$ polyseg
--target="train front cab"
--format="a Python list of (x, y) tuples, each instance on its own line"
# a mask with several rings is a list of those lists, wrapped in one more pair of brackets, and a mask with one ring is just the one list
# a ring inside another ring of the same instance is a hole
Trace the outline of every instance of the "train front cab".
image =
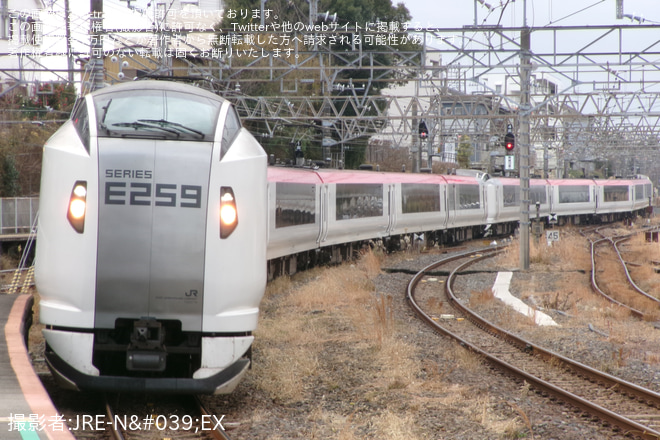
[[(40, 296), (40, 316), (47, 344), (46, 361), (62, 383), (78, 390), (155, 391), (194, 393), (231, 392), (250, 363), (244, 357), (251, 344), (258, 317), (258, 305), (265, 289), (266, 219), (261, 215), (266, 203), (266, 157), (260, 146), (240, 125), (240, 120), (227, 101), (193, 87), (147, 81), (106, 88), (86, 96), (66, 124), (45, 145), (41, 192), (43, 200), (39, 230), (36, 274)], [(231, 204), (238, 213), (230, 232), (222, 223), (220, 212), (224, 204)], [(66, 215), (66, 204), (84, 198), (86, 203), (82, 220)]]

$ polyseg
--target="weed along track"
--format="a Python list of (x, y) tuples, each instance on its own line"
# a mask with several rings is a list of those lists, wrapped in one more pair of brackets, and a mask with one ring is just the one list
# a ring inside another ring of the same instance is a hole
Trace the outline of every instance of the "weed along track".
[(649, 321), (656, 320), (660, 317), (660, 300), (640, 288), (633, 280), (619, 248), (620, 244), (630, 240), (634, 235), (639, 235), (639, 231), (632, 233), (628, 231), (624, 234), (609, 227), (602, 227), (581, 232), (589, 239), (591, 251), (591, 282), (592, 290), (613, 304), (629, 311), (632, 316)]
[[(468, 301), (456, 296), (453, 287), (455, 281), (467, 267), (481, 260), (496, 255), (498, 248), (470, 252), (438, 261), (416, 274), (408, 285), (407, 298), (411, 306), (420, 317), (438, 332), (456, 340), (459, 344), (481, 357), (497, 368), (525, 383), (544, 395), (565, 402), (611, 426), (622, 433), (645, 439), (660, 439), (660, 394), (640, 386), (625, 381), (543, 348), (508, 331), (484, 319), (464, 304)], [(435, 304), (431, 298), (442, 295), (441, 285), (444, 285), (445, 297), (434, 301), (442, 301), (453, 308), (450, 314), (445, 306), (440, 314), (434, 314), (421, 308), (420, 304)], [(540, 312), (530, 314), (530, 318), (538, 322), (541, 318)], [(440, 269), (449, 274), (441, 280), (438, 274)]]

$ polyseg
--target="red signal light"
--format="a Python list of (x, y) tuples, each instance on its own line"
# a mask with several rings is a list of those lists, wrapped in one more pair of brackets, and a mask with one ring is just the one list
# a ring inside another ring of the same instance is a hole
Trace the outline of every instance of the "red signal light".
[(515, 145), (515, 137), (513, 133), (509, 132), (505, 134), (504, 141), (504, 145), (507, 152), (511, 152), (514, 149)]

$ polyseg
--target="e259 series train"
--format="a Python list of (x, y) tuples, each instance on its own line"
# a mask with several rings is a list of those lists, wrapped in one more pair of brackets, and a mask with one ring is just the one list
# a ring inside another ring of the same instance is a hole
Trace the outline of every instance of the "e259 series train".
[[(100, 89), (77, 102), (70, 118), (44, 146), (35, 275), (40, 296), (40, 319), (44, 326), (47, 363), (61, 384), (79, 390), (146, 391), (184, 393), (230, 393), (250, 366), (253, 335), (268, 273), (292, 272), (308, 264), (348, 258), (353, 244), (380, 238), (394, 244), (401, 236), (424, 232), (428, 241), (450, 243), (479, 236), (512, 232), (519, 221), (520, 188), (517, 179), (304, 169), (267, 166), (266, 155), (255, 139), (241, 126), (238, 115), (228, 101), (192, 86), (156, 81), (139, 81)], [(532, 180), (530, 194), (532, 205), (538, 202), (541, 217), (556, 213), (562, 221), (610, 220), (643, 211), (650, 203), (652, 184), (644, 177), (626, 180)]]
[(40, 320), (45, 326), (46, 360), (60, 382), (78, 390), (156, 391), (188, 393), (230, 393), (249, 367), (249, 355), (266, 281), (266, 155), (256, 140), (241, 126), (239, 117), (228, 101), (196, 87), (169, 82), (141, 81), (101, 89), (79, 100), (70, 118), (44, 146), (35, 276), (40, 297)]
[[(490, 178), (485, 174), (471, 176), (389, 173), (367, 171), (311, 170), (269, 167), (269, 221), (268, 256), (270, 273), (292, 272), (320, 261), (337, 261), (349, 256), (355, 243), (379, 238), (395, 247), (401, 237), (424, 233), (426, 242), (448, 244), (477, 237), (513, 233), (520, 220), (520, 187), (518, 178)], [(651, 181), (643, 175), (630, 179), (603, 180), (583, 179), (531, 179), (529, 194), (532, 219), (537, 213), (545, 222), (552, 213), (560, 224), (610, 221), (643, 213), (650, 206), (653, 193)]]

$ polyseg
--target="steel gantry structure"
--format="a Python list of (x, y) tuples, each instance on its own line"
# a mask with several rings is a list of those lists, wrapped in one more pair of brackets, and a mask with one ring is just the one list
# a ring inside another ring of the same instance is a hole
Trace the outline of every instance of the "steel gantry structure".
[[(660, 178), (653, 159), (658, 147), (660, 82), (658, 25), (639, 25), (523, 28), (472, 26), (450, 29), (411, 29), (396, 33), (341, 27), (333, 29), (285, 33), (252, 31), (228, 32), (211, 50), (181, 43), (185, 48), (184, 66), (177, 68), (188, 75), (210, 79), (217, 91), (236, 102), (246, 120), (261, 121), (266, 136), (275, 136), (278, 126), (322, 121), (337, 145), (365, 136), (390, 137), (395, 145), (415, 148), (418, 122), (425, 119), (431, 132), (425, 148), (430, 154), (451, 157), (451, 147), (458, 136), (467, 135), (473, 144), (473, 163), (487, 168), (502, 151), (501, 144), (507, 123), (520, 129), (521, 63), (524, 54), (529, 59), (529, 139), (532, 169), (538, 174), (551, 172), (560, 177), (573, 167), (596, 161), (609, 162), (608, 175), (642, 172)], [(249, 94), (250, 84), (273, 83), (269, 96)], [(522, 31), (529, 32), (529, 49), (521, 47)], [(404, 47), (392, 43), (406, 35), (410, 44)], [(295, 41), (275, 48), (273, 41)], [(350, 44), (329, 44), (342, 39)], [(131, 52), (127, 43), (123, 50)]]
[[(368, 136), (389, 140), (394, 146), (412, 148), (421, 168), (421, 154), (454, 161), (459, 138), (468, 137), (472, 149), (471, 164), (491, 171), (502, 165), (502, 141), (508, 124), (520, 130), (522, 112), (529, 122), (530, 167), (534, 174), (561, 176), (575, 168), (593, 173), (593, 162), (606, 163), (607, 175), (645, 173), (658, 182), (660, 170), (656, 169), (659, 125), (658, 95), (660, 79), (658, 25), (645, 23), (626, 25), (566, 27), (507, 27), (475, 24), (458, 28), (413, 28), (404, 23), (337, 23), (317, 21), (285, 27), (264, 21), (264, 25), (218, 29), (217, 23), (173, 15), (142, 29), (108, 29), (94, 16), (91, 43), (94, 75), (84, 77), (88, 91), (91, 77), (98, 78), (98, 53), (103, 50), (106, 83), (132, 79), (123, 72), (203, 78), (219, 93), (234, 101), (247, 121), (258, 123), (263, 136), (274, 137), (283, 126), (321, 126), (318, 131), (299, 132), (337, 153), (337, 147)], [(34, 51), (15, 51), (0, 56), (0, 73), (15, 78), (15, 69), (3, 67), (2, 58), (22, 56), (36, 61), (35, 68), (57, 73), (61, 81), (70, 70), (46, 69)], [(421, 149), (418, 134), (419, 121), (425, 121), (430, 133)], [(529, 90), (529, 110), (521, 111), (522, 90)], [(524, 59), (528, 62), (527, 84), (521, 83)], [(108, 60), (119, 58), (129, 67), (123, 70)], [(528, 33), (528, 47), (522, 46), (522, 34)], [(269, 84), (267, 91), (259, 85)], [(41, 59), (53, 54), (43, 53)]]

